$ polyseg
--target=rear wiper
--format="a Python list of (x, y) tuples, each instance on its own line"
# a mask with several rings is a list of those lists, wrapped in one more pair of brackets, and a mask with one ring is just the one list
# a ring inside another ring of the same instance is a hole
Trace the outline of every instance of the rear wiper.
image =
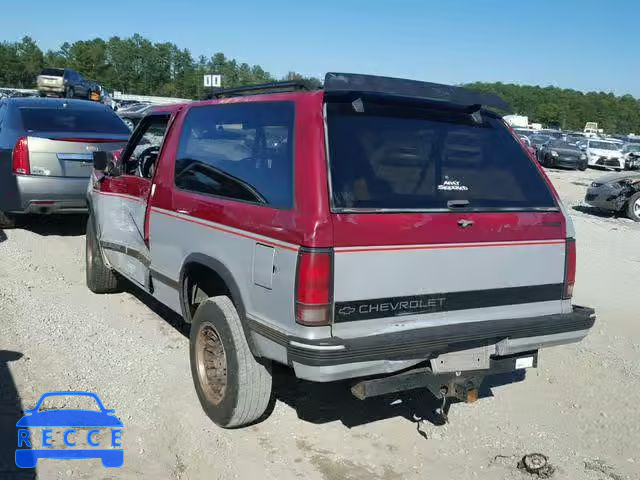
[(462, 208), (468, 207), (470, 203), (468, 200), (451, 200), (447, 201), (447, 206), (449, 209)]

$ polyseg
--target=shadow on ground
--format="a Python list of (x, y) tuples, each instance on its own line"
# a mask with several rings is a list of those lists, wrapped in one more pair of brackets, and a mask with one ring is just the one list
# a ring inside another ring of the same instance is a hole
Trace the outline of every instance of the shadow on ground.
[(616, 212), (603, 210), (593, 207), (582, 205), (576, 205), (571, 208), (576, 211), (581, 213), (598, 217), (603, 218), (618, 218), (623, 216)]
[(0, 231), (0, 243), (1, 243), (7, 240), (7, 237), (5, 233), (1, 228)]
[[(396, 417), (402, 417), (418, 425), (418, 421), (423, 420), (434, 425), (444, 425), (444, 419), (435, 411), (443, 404), (425, 388), (361, 400), (353, 396), (350, 390), (352, 381), (325, 383), (310, 382), (296, 378), (292, 369), (282, 365), (273, 365), (273, 396), (269, 409), (260, 421), (266, 420), (273, 410), (277, 401), (281, 401), (296, 411), (298, 418), (309, 423), (320, 424), (339, 421), (348, 428)], [(188, 339), (190, 326), (177, 314), (132, 284), (126, 290)], [(479, 389), (479, 400), (493, 396), (492, 388), (521, 381), (525, 379), (525, 370), (487, 377)], [(425, 435), (417, 428), (420, 435)]]
[(24, 480), (37, 478), (35, 469), (20, 469), (15, 464), (15, 452), (17, 444), (17, 433), (16, 422), (24, 415), (20, 397), (9, 369), (9, 363), (20, 359), (23, 355), (17, 352), (0, 350), (0, 479)]
[(27, 230), (42, 236), (80, 236), (86, 233), (87, 215), (81, 214), (66, 214), (64, 215), (27, 215), (17, 218), (15, 228)]
[[(274, 398), (285, 403), (295, 410), (299, 419), (316, 424), (320, 424), (339, 421), (348, 428), (396, 417), (401, 417), (413, 423), (423, 420), (439, 427), (445, 423), (443, 417), (435, 411), (443, 404), (425, 388), (361, 400), (354, 397), (350, 390), (351, 382), (316, 383), (297, 379), (291, 368), (276, 366), (274, 370)], [(492, 388), (524, 380), (525, 376), (524, 371), (486, 377), (479, 391), (479, 400), (493, 396)], [(455, 417), (455, 412), (450, 412), (447, 406), (451, 422)], [(456, 401), (448, 401), (448, 406), (455, 405)]]

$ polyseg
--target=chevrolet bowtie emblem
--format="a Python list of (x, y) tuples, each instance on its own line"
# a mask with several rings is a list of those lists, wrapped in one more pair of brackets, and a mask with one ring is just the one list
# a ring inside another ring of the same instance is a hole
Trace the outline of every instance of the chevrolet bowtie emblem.
[(345, 307), (340, 308), (338, 312), (341, 315), (349, 315), (355, 312), (357, 310), (354, 308), (349, 306), (345, 306)]

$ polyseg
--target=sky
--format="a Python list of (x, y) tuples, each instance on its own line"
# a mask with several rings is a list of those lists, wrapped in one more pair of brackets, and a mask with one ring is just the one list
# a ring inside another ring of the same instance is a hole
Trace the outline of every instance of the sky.
[(376, 0), (270, 1), (248, 0), (237, 1), (195, 0), (112, 0), (96, 3), (90, 8), (51, 8), (50, 0), (30, 0), (27, 14), (22, 2), (9, 2), (2, 6), (3, 19), (0, 40), (15, 41), (28, 34), (44, 49), (57, 49), (63, 42), (118, 35), (124, 37), (138, 33), (154, 41), (170, 41), (191, 51), (195, 58), (202, 54), (210, 56), (219, 51), (241, 62), (260, 65), (275, 76), (282, 76), (291, 70), (322, 78), (327, 71), (375, 74), (453, 84), (477, 81), (497, 81), (610, 92), (620, 95), (628, 93), (640, 98), (640, 1), (634, 0), (510, 0)]

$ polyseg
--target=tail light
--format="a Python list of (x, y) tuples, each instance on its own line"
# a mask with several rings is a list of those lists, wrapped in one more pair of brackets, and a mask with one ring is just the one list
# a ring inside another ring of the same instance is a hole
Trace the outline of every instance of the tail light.
[(302, 251), (298, 257), (296, 285), (296, 295), (295, 316), (298, 323), (309, 326), (318, 326), (330, 324), (331, 314), (331, 300), (332, 260), (331, 252), (325, 251)]
[(575, 282), (576, 266), (576, 248), (575, 239), (569, 237), (566, 242), (565, 267), (564, 293), (563, 298), (568, 299), (572, 298), (573, 290)]
[(28, 138), (25, 136), (19, 138), (14, 147), (12, 154), (12, 170), (14, 174), (29, 175), (30, 173), (30, 166), (28, 142)]

